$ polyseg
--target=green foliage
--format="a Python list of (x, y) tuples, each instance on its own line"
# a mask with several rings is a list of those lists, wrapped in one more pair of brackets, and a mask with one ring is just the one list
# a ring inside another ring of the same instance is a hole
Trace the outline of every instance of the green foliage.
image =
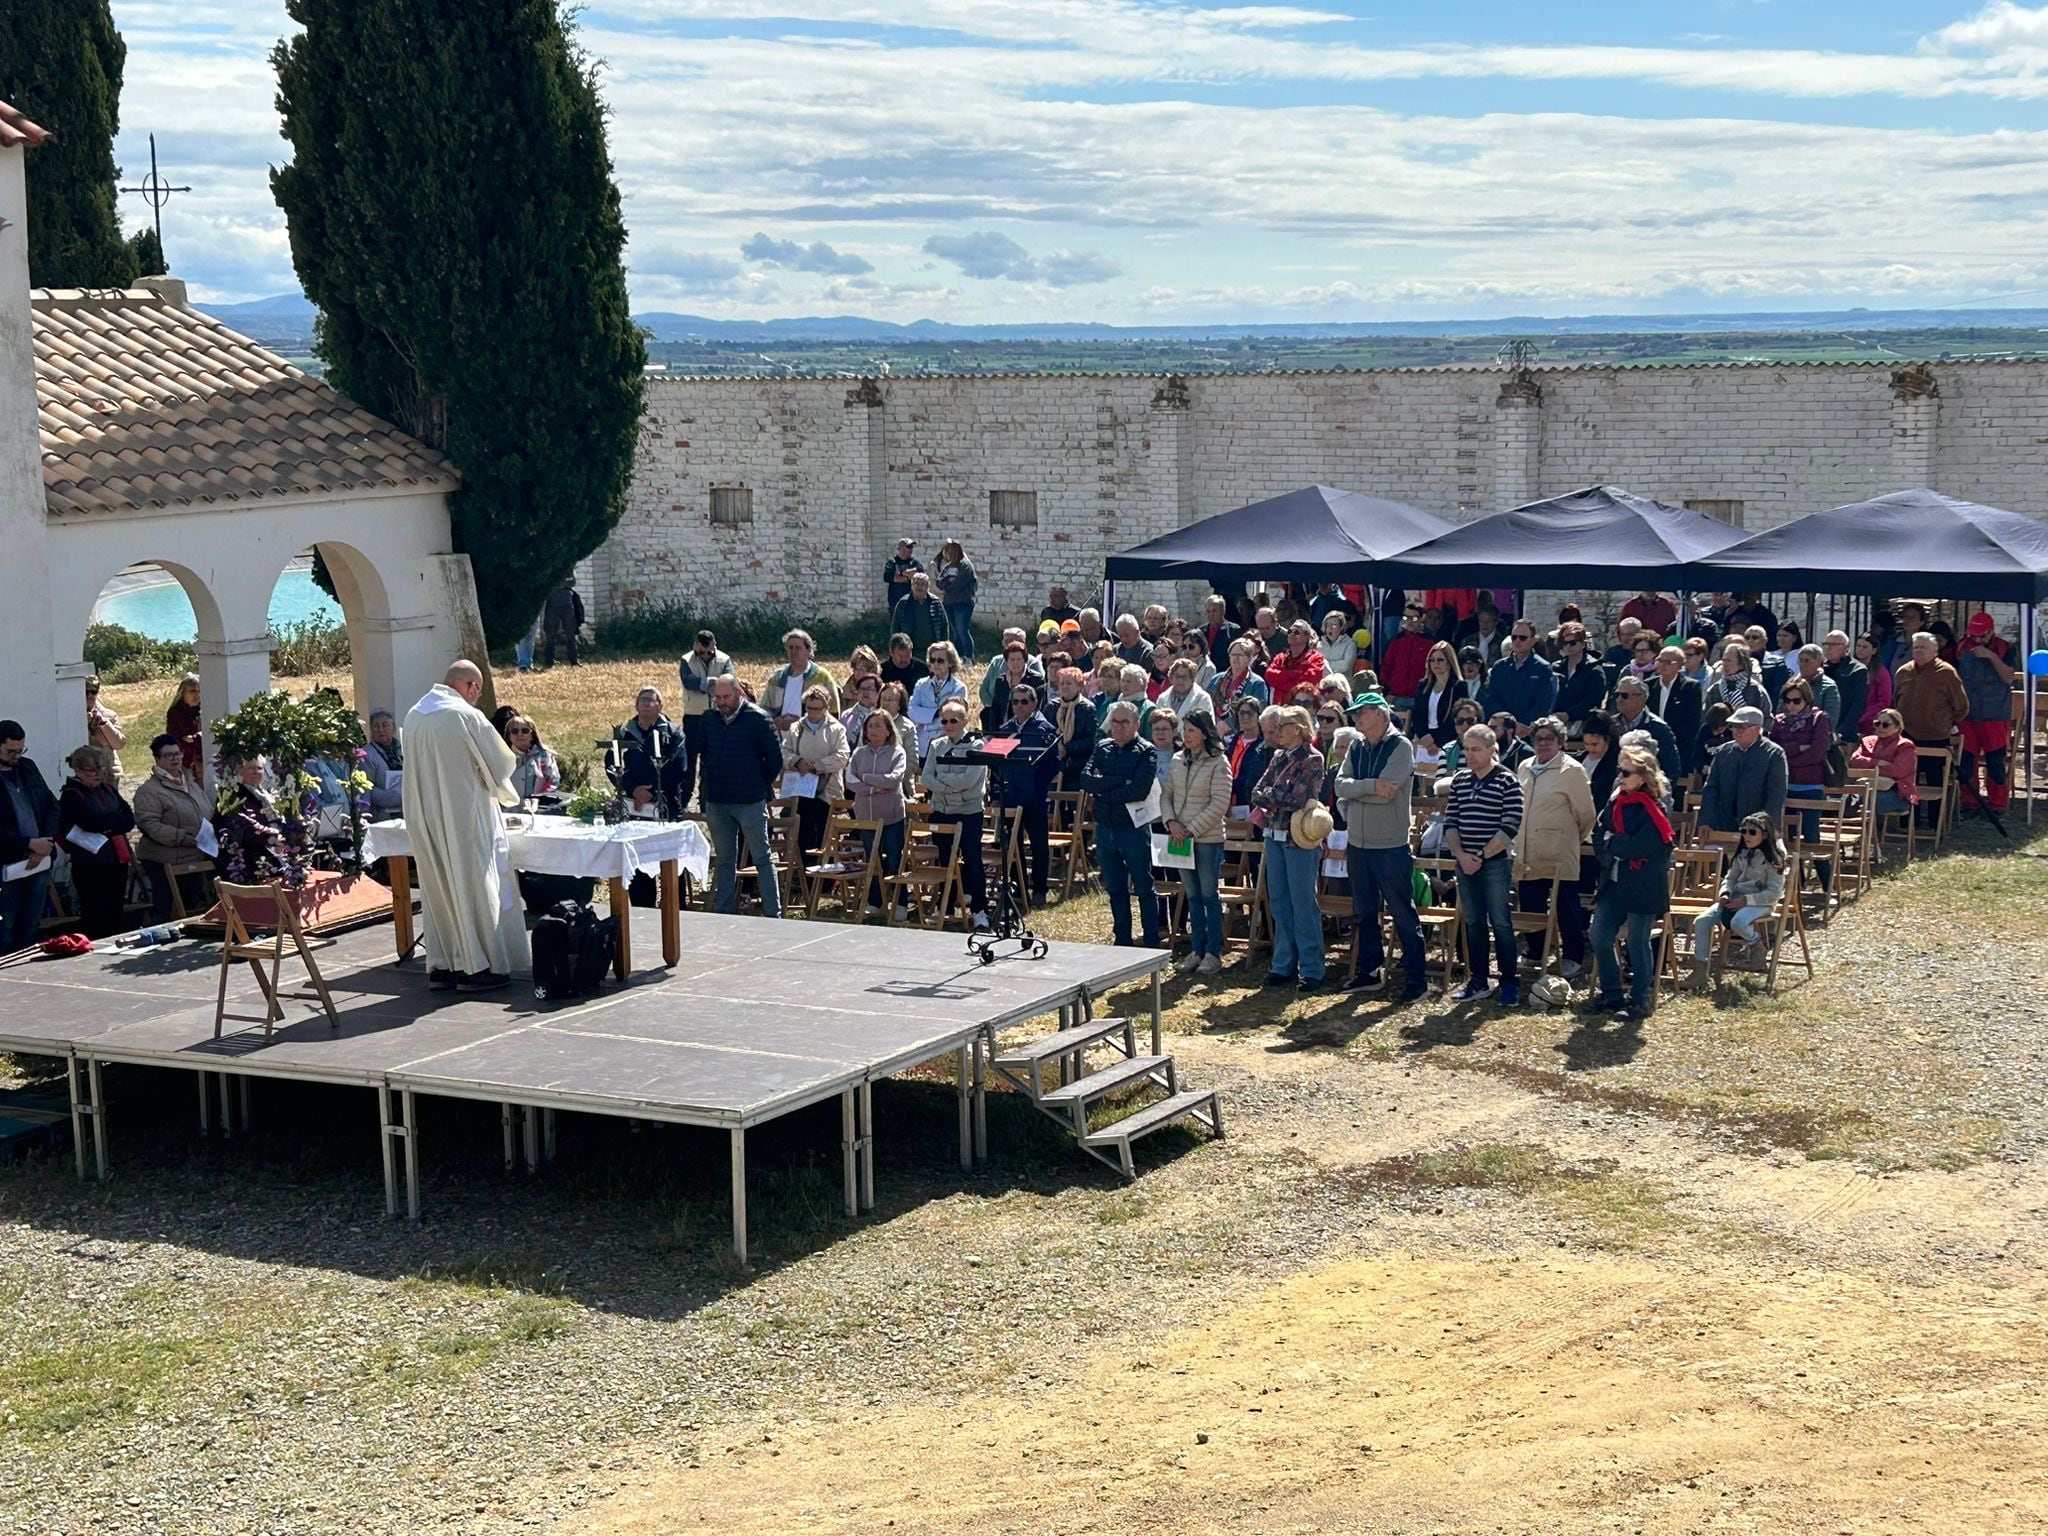
[(140, 230), (128, 238), (126, 245), (135, 264), (138, 277), (162, 275), (169, 271), (161, 243), (152, 227)]
[(278, 627), (275, 632), (277, 643), (271, 659), (272, 674), (279, 676), (305, 676), (318, 672), (345, 669), (351, 665), (352, 653), (345, 621), (310, 618)]
[(112, 157), (126, 49), (113, 21), (108, 0), (9, 0), (0, 7), (0, 96), (54, 135), (51, 140), (29, 152), (26, 175), (30, 282), (47, 287), (131, 286), (137, 274), (136, 253), (122, 237), (116, 207), (119, 172)]
[(352, 766), (355, 752), (367, 741), (361, 720), (336, 693), (319, 691), (300, 701), (287, 692), (275, 691), (252, 696), (237, 710), (212, 722), (211, 731), (221, 757), (227, 765), (251, 761), (260, 756), (268, 759), (280, 773), (297, 767), (311, 757), (320, 756)]
[[(780, 605), (758, 605), (714, 611), (696, 609), (684, 603), (641, 604), (597, 622), (595, 643), (602, 650), (624, 656), (679, 656), (693, 645), (697, 630), (710, 627), (717, 635), (720, 647), (730, 653), (782, 654), (782, 635), (792, 628), (802, 628), (814, 637), (822, 663), (842, 671), (845, 659), (858, 644), (882, 651), (891, 632), (889, 616), (880, 610), (841, 616), (802, 614)], [(999, 653), (1000, 626), (975, 624), (977, 657)]]
[(190, 642), (159, 641), (121, 625), (99, 622), (89, 624), (85, 635), (83, 653), (105, 684), (132, 683), (158, 677), (177, 677), (195, 668), (195, 652)]
[(317, 339), (333, 385), (449, 454), (465, 479), (451, 506), (457, 547), (472, 556), (486, 637), (506, 645), (530, 624), (543, 595), (616, 523), (630, 474), (640, 413), (644, 345), (628, 313), (622, 256), (624, 231), (592, 65), (575, 45), (557, 0), (288, 0), (288, 13), (302, 30), (276, 47), (280, 110), (294, 158), (271, 176), (304, 290), (322, 312)]

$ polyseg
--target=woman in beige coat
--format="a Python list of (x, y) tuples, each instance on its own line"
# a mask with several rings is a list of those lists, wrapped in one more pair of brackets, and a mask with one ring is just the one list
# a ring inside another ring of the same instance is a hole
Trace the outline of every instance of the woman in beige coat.
[[(168, 920), (173, 910), (171, 877), (167, 865), (198, 865), (205, 861), (197, 846), (200, 827), (211, 820), (213, 807), (206, 795), (184, 772), (183, 743), (166, 732), (152, 742), (154, 769), (135, 789), (131, 804), (140, 836), (135, 849), (151, 885), (153, 921)], [(203, 876), (186, 875), (182, 892), (189, 910), (202, 897)]]
[(1534, 755), (1516, 770), (1524, 801), (1523, 823), (1514, 841), (1515, 877), (1518, 883), (1518, 904), (1523, 912), (1544, 912), (1550, 897), (1552, 871), (1559, 877), (1557, 919), (1564, 959), (1564, 975), (1577, 975), (1585, 959), (1585, 914), (1580, 899), (1580, 864), (1583, 846), (1597, 820), (1588, 775), (1580, 763), (1562, 750), (1566, 726), (1556, 718), (1543, 718), (1532, 727), (1530, 739)]
[(1191, 839), (1195, 868), (1181, 870), (1191, 930), (1191, 951), (1178, 962), (1178, 970), (1214, 974), (1221, 970), (1222, 922), (1219, 885), (1226, 824), (1231, 800), (1232, 776), (1213, 714), (1197, 708), (1181, 724), (1182, 748), (1172, 758), (1162, 797), (1162, 813), (1169, 839)]
[(809, 869), (824, 837), (831, 804), (842, 797), (842, 773), (850, 759), (850, 745), (845, 727), (832, 715), (833, 694), (822, 685), (811, 685), (802, 696), (802, 713), (785, 731), (781, 742), (785, 772), (817, 776), (815, 792), (798, 799), (797, 843), (802, 866)]

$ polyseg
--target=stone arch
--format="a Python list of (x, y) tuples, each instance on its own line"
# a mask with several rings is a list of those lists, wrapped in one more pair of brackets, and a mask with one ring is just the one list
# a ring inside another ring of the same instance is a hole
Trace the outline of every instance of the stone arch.
[(354, 707), (365, 719), (372, 710), (380, 707), (402, 712), (404, 703), (397, 699), (396, 659), (394, 652), (394, 617), (388, 585), (376, 562), (355, 544), (323, 539), (313, 546), (325, 565), (341, 607), (350, 643)]

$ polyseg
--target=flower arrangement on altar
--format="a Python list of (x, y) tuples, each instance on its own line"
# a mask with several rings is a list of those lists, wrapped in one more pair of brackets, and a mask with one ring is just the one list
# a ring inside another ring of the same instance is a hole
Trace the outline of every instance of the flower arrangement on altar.
[[(294, 891), (304, 885), (315, 854), (323, 843), (334, 847), (345, 872), (361, 871), (363, 824), (368, 814), (371, 782), (364, 768), (366, 738), (362, 723), (334, 689), (320, 689), (301, 700), (282, 690), (252, 696), (237, 710), (212, 722), (211, 730), (217, 747), (216, 774), (222, 785), (215, 805), (215, 826), (226, 876), (233, 882), (258, 884), (276, 881)], [(267, 787), (242, 783), (240, 767), (260, 760), (270, 763), (273, 778)]]
[(600, 821), (608, 825), (615, 825), (624, 821), (626, 813), (622, 798), (615, 794), (609, 794), (586, 783), (583, 787), (575, 791), (563, 804), (563, 810), (566, 815), (587, 825), (593, 825)]

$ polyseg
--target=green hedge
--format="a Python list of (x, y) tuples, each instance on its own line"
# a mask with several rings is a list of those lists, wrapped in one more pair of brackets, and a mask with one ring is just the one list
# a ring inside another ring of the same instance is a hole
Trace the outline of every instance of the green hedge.
[[(882, 653), (891, 632), (888, 615), (880, 610), (830, 618), (801, 614), (777, 605), (758, 605), (719, 611), (700, 610), (683, 603), (643, 604), (598, 622), (595, 633), (596, 645), (605, 652), (626, 656), (679, 656), (693, 645), (697, 630), (708, 627), (718, 635), (720, 647), (730, 653), (781, 653), (783, 634), (793, 628), (805, 629), (815, 638), (821, 660), (842, 663), (855, 647), (864, 643)], [(974, 625), (977, 655), (984, 659), (998, 649), (1000, 625)]]
[(97, 622), (88, 625), (84, 640), (83, 655), (105, 684), (114, 685), (182, 675), (195, 668), (195, 653), (191, 643), (159, 641), (117, 624)]

